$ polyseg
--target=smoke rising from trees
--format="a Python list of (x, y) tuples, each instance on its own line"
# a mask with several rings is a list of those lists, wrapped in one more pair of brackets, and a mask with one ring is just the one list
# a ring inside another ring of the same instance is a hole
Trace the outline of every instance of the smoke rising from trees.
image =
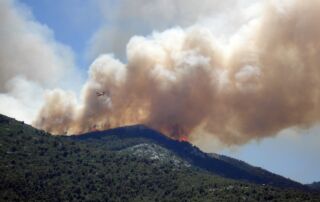
[[(76, 134), (97, 129), (106, 129), (123, 125), (142, 123), (161, 131), (173, 138), (190, 135), (194, 138), (201, 138), (200, 130), (212, 135), (226, 145), (241, 145), (253, 139), (258, 139), (274, 135), (284, 129), (292, 127), (309, 127), (319, 122), (320, 117), (320, 30), (318, 19), (320, 19), (320, 2), (316, 0), (304, 1), (293, 0), (282, 3), (271, 1), (264, 3), (261, 15), (247, 23), (226, 43), (217, 38), (210, 30), (200, 25), (194, 25), (187, 28), (176, 27), (162, 32), (156, 32), (146, 37), (138, 36), (132, 37), (127, 45), (127, 62), (123, 63), (110, 54), (101, 55), (92, 64), (89, 71), (89, 77), (82, 90), (81, 99), (77, 100), (75, 94), (61, 90), (56, 90), (49, 92), (34, 124), (35, 126), (56, 134)], [(105, 96), (97, 96), (96, 92), (105, 92)]]

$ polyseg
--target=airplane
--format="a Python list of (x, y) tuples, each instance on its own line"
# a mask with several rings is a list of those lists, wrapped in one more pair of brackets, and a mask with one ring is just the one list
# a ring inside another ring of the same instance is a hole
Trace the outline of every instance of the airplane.
[(109, 92), (101, 91), (103, 92), (96, 91), (96, 94), (99, 98), (101, 96), (105, 96), (109, 97), (110, 95), (110, 93)]
[(107, 93), (103, 92), (96, 92), (96, 94), (98, 97), (103, 96)]

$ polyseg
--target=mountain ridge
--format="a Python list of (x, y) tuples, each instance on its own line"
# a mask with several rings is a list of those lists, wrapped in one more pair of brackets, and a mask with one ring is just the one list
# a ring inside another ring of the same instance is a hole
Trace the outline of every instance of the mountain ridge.
[[(307, 190), (248, 183), (244, 181), (224, 178), (199, 168), (185, 164), (185, 160), (177, 156), (173, 152), (150, 140), (142, 137), (129, 138), (124, 136), (111, 136), (100, 135), (100, 139), (93, 139), (87, 138), (82, 141), (76, 140), (71, 137), (54, 136), (42, 130), (38, 130), (21, 122), (0, 114), (0, 201), (106, 201), (153, 201), (292, 201), (320, 201), (320, 193), (315, 191)], [(189, 145), (187, 142), (180, 145)]]
[[(98, 139), (103, 140), (104, 137), (109, 136), (116, 136), (119, 138), (135, 138), (140, 137), (149, 139), (172, 151), (180, 157), (186, 159), (190, 164), (218, 175), (224, 177), (237, 180), (244, 180), (250, 182), (261, 184), (267, 184), (280, 187), (287, 187), (303, 189), (307, 189), (307, 186), (301, 184), (292, 180), (273, 173), (261, 168), (252, 166), (244, 162), (225, 156), (216, 154), (216, 157), (208, 153), (203, 152), (197, 147), (188, 142), (176, 140), (174, 140), (166, 136), (155, 130), (143, 125), (139, 124), (137, 125), (125, 126), (103, 131), (96, 131), (78, 135), (69, 137), (70, 138), (78, 140), (91, 140)], [(238, 163), (242, 162), (242, 164)]]
[(306, 185), (309, 186), (311, 189), (320, 191), (320, 181), (316, 182), (314, 182), (310, 184)]

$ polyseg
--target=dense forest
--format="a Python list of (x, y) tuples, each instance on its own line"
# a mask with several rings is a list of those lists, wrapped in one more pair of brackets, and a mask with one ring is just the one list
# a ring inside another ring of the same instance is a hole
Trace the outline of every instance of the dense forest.
[[(158, 158), (150, 158), (144, 155), (137, 155), (131, 147), (133, 141), (139, 141), (139, 139), (129, 140), (122, 139), (101, 143), (86, 141), (78, 141), (71, 138), (52, 136), (46, 132), (35, 129), (23, 123), (1, 115), (0, 120), (0, 201), (320, 201), (320, 194), (315, 192), (303, 190), (278, 188), (267, 185), (258, 185), (224, 178), (191, 166), (178, 157), (164, 161)], [(165, 151), (155, 144), (156, 151), (161, 153)], [(175, 163), (176, 159), (181, 163)], [(167, 156), (172, 155), (168, 152)]]
[[(94, 147), (103, 147), (108, 150), (115, 151), (119, 151), (128, 148), (135, 148), (137, 145), (142, 154), (146, 150), (150, 150), (149, 147), (140, 148), (144, 143), (148, 145), (158, 145), (170, 152), (166, 159), (171, 159), (174, 157), (180, 159), (193, 166), (222, 177), (231, 179), (245, 181), (258, 184), (265, 184), (284, 188), (307, 189), (310, 188), (292, 180), (263, 169), (232, 158), (214, 153), (206, 153), (202, 151), (197, 147), (186, 141), (174, 140), (151, 128), (141, 125), (130, 125), (102, 131), (95, 131), (83, 134), (70, 136), (71, 139), (85, 142), (86, 144), (90, 144)], [(158, 154), (164, 152), (154, 152)]]

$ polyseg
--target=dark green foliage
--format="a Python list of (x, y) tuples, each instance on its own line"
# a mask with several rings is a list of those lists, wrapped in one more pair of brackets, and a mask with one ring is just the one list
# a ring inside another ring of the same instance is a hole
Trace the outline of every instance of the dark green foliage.
[(320, 191), (320, 182), (312, 182), (314, 183), (307, 185), (312, 189)]
[(0, 201), (320, 201), (319, 194), (294, 190), (287, 190), (265, 186), (261, 186), (225, 179), (197, 169), (180, 166), (132, 155), (117, 150), (133, 145), (138, 139), (128, 141), (116, 139), (107, 139), (111, 144), (101, 144), (97, 142), (76, 141), (61, 137), (55, 137), (9, 118), (0, 115)]
[(299, 183), (275, 174), (261, 168), (257, 168), (239, 160), (216, 154), (210, 154), (203, 152), (198, 148), (187, 142), (182, 142), (169, 138), (155, 130), (142, 125), (134, 125), (130, 126), (120, 127), (104, 131), (96, 131), (80, 135), (72, 136), (71, 139), (82, 141), (85, 141), (90, 144), (103, 146), (107, 149), (118, 150), (143, 143), (153, 143), (171, 151), (174, 155), (179, 157), (195, 167), (208, 171), (213, 174), (230, 179), (246, 181), (258, 184), (266, 184), (284, 188), (307, 189), (309, 188)]

